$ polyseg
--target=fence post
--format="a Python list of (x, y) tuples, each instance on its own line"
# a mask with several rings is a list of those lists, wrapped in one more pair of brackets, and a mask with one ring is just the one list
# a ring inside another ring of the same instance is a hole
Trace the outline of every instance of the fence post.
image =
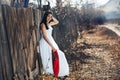
[(12, 80), (13, 73), (12, 66), (11, 58), (10, 49), (8, 41), (8, 36), (6, 30), (7, 27), (5, 26), (4, 22), (5, 22), (3, 17), (3, 13), (1, 1), (0, 2), (0, 80), (3, 80), (1, 79), (6, 80)]

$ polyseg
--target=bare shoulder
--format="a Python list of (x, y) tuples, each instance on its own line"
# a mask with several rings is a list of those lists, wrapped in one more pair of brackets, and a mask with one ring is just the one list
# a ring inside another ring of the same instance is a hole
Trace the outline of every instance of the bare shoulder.
[(41, 30), (45, 30), (46, 28), (45, 29), (45, 24), (43, 23), (39, 26), (41, 26)]
[(45, 24), (43, 22), (40, 26), (43, 27), (41, 26), (45, 26)]

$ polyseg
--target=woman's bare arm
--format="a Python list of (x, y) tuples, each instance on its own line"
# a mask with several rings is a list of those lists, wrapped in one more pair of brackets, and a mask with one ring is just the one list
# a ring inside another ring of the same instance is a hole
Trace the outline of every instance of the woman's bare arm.
[(54, 17), (52, 17), (53, 21), (48, 24), (52, 26), (59, 24), (58, 23), (60, 22)]
[(43, 35), (43, 37), (48, 44), (50, 45), (53, 50), (54, 52), (55, 50), (55, 48), (54, 47), (48, 38), (46, 34), (46, 29), (45, 24), (41, 24), (41, 28)]

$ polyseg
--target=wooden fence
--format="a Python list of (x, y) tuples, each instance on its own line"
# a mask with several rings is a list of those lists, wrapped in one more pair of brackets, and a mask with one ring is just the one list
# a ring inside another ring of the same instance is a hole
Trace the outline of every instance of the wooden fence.
[(36, 75), (40, 74), (40, 69), (41, 65), (40, 61), (40, 56), (38, 52), (37, 53), (38, 47), (38, 43), (40, 38), (39, 29), (39, 24), (41, 17), (41, 11), (36, 9), (28, 8), (18, 8), (6, 6), (0, 6), (0, 80), (24, 80), (33, 79), (37, 76)]

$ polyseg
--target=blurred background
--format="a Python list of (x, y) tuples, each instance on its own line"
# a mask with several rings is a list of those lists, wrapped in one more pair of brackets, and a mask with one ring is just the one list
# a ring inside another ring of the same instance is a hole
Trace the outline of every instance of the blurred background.
[[(32, 72), (26, 65), (30, 65), (30, 69), (32, 69), (32, 64), (36, 63), (35, 61), (31, 62), (36, 49), (34, 46), (39, 39), (37, 36), (39, 33), (39, 24), (45, 11), (49, 10), (52, 11), (54, 16), (58, 19), (60, 23), (58, 25), (54, 26), (53, 35), (56, 41), (60, 48), (60, 49), (64, 51), (69, 64), (70, 70), (70, 75), (68, 79), (65, 80), (120, 80), (120, 25), (120, 0), (0, 0), (0, 5), (2, 6), (0, 9), (0, 24), (6, 26), (5, 27), (5, 29), (1, 27), (0, 28), (1, 35), (5, 36), (7, 33), (7, 38), (0, 36), (1, 44), (4, 44), (3, 38), (7, 39), (6, 45), (9, 47), (4, 50), (2, 45), (0, 45), (0, 51), (1, 51), (0, 55), (1, 59), (0, 68), (2, 73), (0, 76), (5, 75), (4, 76), (8, 75), (10, 78), (4, 78), (0, 77), (1, 79), (2, 80), (12, 80), (11, 75), (17, 76), (16, 75), (20, 76), (18, 80), (24, 80), (22, 75), (25, 71), (26, 75), (28, 71), (29, 73), (29, 78), (30, 76), (30, 71)], [(24, 68), (23, 65), (21, 58), (18, 57), (22, 55), (25, 56), (21, 53), (26, 53), (24, 54), (31, 55), (30, 59), (26, 57), (27, 58), (22, 57), (25, 64)], [(4, 55), (1, 53), (7, 53), (3, 56), (7, 55), (7, 58), (1, 57)], [(4, 62), (5, 60), (5, 63), (9, 63), (4, 69), (4, 65), (5, 66)], [(11, 47), (12, 44), (16, 45), (13, 49)], [(2, 16), (3, 18), (4, 23), (2, 24)], [(16, 60), (16, 59), (21, 60), (17, 62), (13, 62), (18, 60)], [(17, 66), (21, 63), (21, 67)], [(32, 37), (31, 38), (28, 34), (32, 35)], [(18, 42), (13, 40), (18, 39)], [(12, 66), (13, 68), (12, 69), (8, 66)], [(6, 32), (5, 35), (1, 33)], [(15, 34), (16, 32), (18, 35), (17, 37)], [(20, 52), (17, 52), (19, 49), (20, 47)], [(12, 51), (12, 50), (17, 49), (16, 50), (17, 51)], [(16, 26), (17, 26), (19, 30), (17, 30)], [(36, 31), (33, 34), (32, 31)], [(8, 37), (9, 34), (12, 37)], [(8, 55), (10, 49), (10, 54)], [(9, 57), (9, 55), (12, 56), (13, 57)], [(36, 38), (34, 37), (36, 34)], [(11, 74), (12, 75), (8, 73), (11, 72)], [(36, 78), (32, 79), (36, 80)], [(5, 72), (6, 70), (7, 74)], [(3, 7), (6, 6), (8, 7)], [(25, 51), (27, 50), (28, 52)], [(16, 54), (15, 56), (13, 55)], [(29, 63), (31, 64), (26, 64)], [(10, 68), (11, 70), (8, 69)], [(22, 51), (23, 48), (23, 52)]]

